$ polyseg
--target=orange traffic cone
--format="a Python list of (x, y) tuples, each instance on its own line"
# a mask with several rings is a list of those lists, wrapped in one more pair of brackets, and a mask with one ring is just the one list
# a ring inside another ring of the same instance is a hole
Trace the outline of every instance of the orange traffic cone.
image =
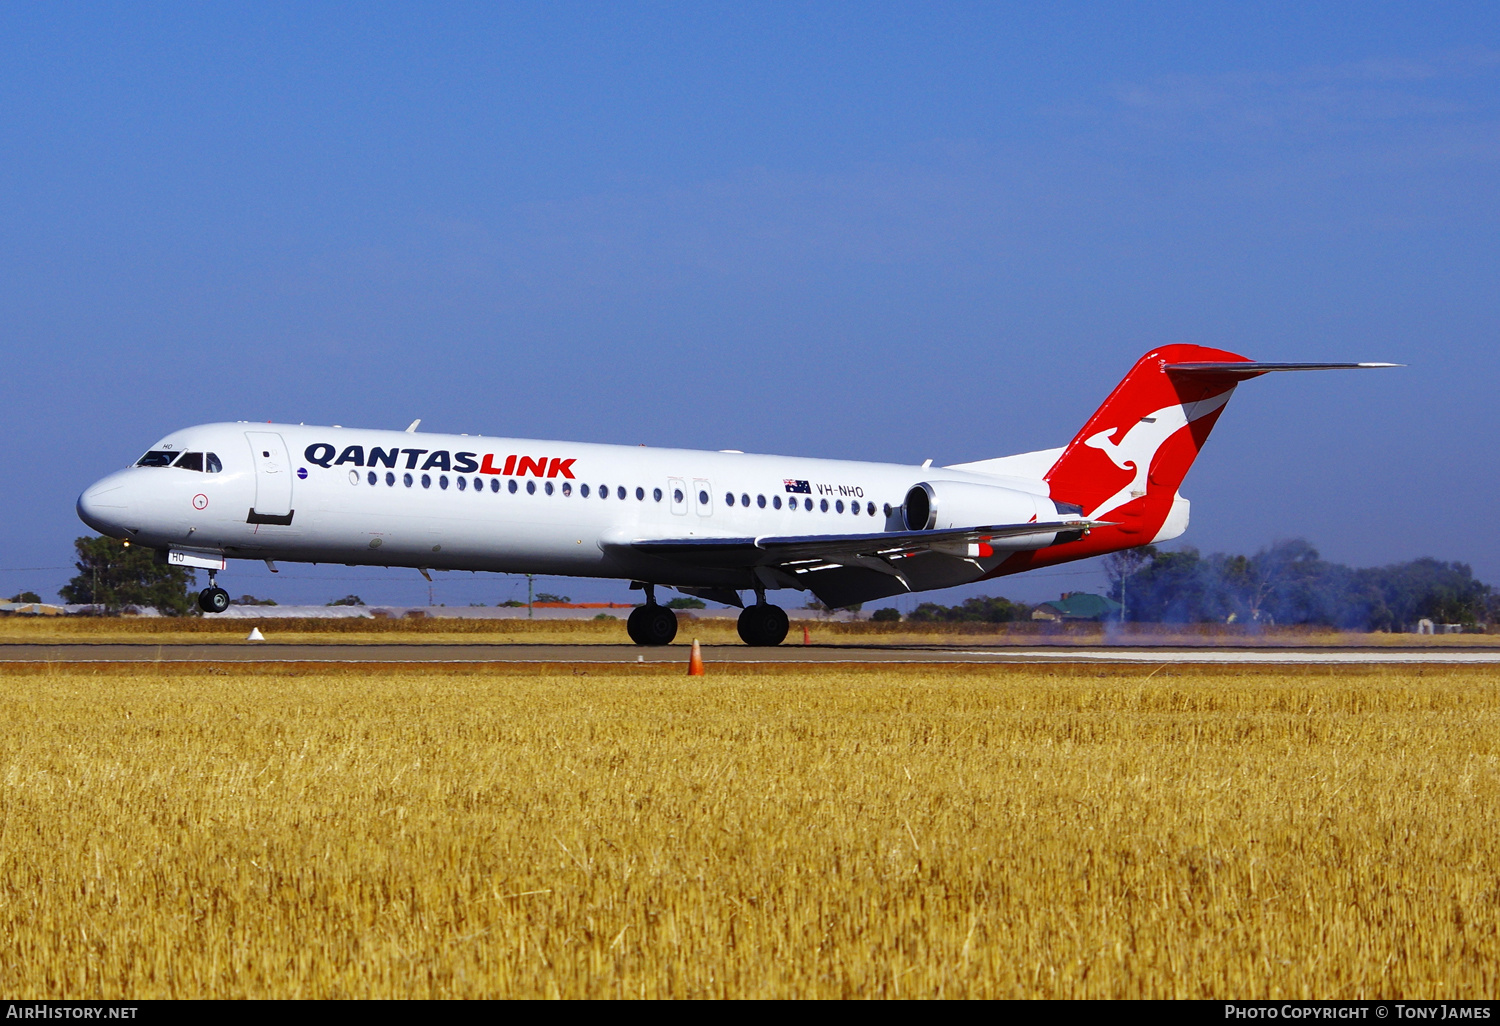
[(688, 671), (688, 675), (693, 676), (700, 676), (704, 675), (704, 668), (698, 639), (694, 639), (691, 650)]
[(805, 646), (810, 645), (810, 635), (808, 627), (804, 623), (803, 630), (803, 643)]

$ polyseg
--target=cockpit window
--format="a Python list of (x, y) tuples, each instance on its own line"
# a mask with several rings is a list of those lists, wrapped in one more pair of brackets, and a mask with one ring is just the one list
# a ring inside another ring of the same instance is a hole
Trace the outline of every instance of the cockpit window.
[(136, 466), (145, 467), (163, 467), (170, 466), (174, 460), (179, 454), (175, 452), (162, 450), (152, 450), (139, 459)]
[(199, 452), (189, 452), (183, 454), (174, 465), (176, 468), (180, 469), (203, 472), (203, 453)]
[(206, 454), (207, 464), (206, 468), (208, 473), (219, 473), (223, 469), (221, 459), (214, 453), (211, 452)]

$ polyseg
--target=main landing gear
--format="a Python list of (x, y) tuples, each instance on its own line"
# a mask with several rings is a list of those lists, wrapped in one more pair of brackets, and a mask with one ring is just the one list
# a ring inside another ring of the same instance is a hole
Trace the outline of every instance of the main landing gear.
[(644, 584), (647, 604), (634, 609), (627, 620), (627, 634), (636, 644), (646, 646), (660, 646), (670, 644), (675, 638), (678, 627), (677, 619), (673, 611), (656, 603), (653, 584)]
[(765, 602), (763, 592), (757, 591), (757, 604), (746, 607), (739, 616), (737, 626), (739, 635), (746, 644), (753, 647), (770, 647), (780, 645), (790, 629), (787, 615), (783, 609)]
[(224, 613), (230, 605), (230, 597), (227, 591), (217, 586), (216, 581), (216, 571), (209, 570), (209, 587), (203, 590), (198, 597), (199, 608), (205, 613)]

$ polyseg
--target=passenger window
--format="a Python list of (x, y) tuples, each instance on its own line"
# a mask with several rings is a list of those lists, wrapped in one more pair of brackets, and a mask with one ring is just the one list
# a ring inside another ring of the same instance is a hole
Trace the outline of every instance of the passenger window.
[(653, 497), (656, 502), (660, 502), (664, 496), (661, 488), (653, 488)]
[(526, 489), (529, 494), (534, 495), (536, 490), (536, 485), (534, 480), (528, 480), (526, 484)]
[(580, 484), (580, 496), (583, 498), (588, 498), (590, 494), (590, 487), (586, 484)]
[(599, 492), (601, 499), (607, 499), (609, 496), (609, 489), (607, 485), (599, 486)]
[(735, 497), (733, 493), (726, 493), (725, 500), (725, 504), (731, 507), (735, 505)]
[(501, 481), (497, 478), (492, 478), (490, 481), (490, 487), (492, 492), (498, 493), (501, 488)]
[(763, 510), (767, 504), (765, 496), (762, 494), (757, 495), (757, 506)]
[(403, 478), (404, 485), (409, 488), (413, 486), (413, 476), (409, 473), (404, 473)]
[(748, 494), (742, 493), (741, 496), (741, 504), (746, 507), (749, 507), (750, 501)]
[(680, 503), (684, 501), (684, 496), (681, 489), (676, 489), (674, 492), (674, 502)]
[(438, 479), (439, 483), (441, 489), (446, 490), (449, 484), (449, 478), (445, 475), (440, 475)]
[(883, 507), (883, 512), (886, 517), (890, 516), (892, 512), (892, 508), (890, 504), (886, 503)]
[(772, 503), (773, 508), (779, 510), (782, 506), (782, 500), (780, 496), (773, 496)]
[(390, 487), (394, 486), (396, 478), (393, 472), (388, 471), (385, 475), (385, 483)]
[(709, 493), (705, 490), (701, 490), (698, 494), (698, 500), (701, 507), (708, 507), (710, 502)]
[(456, 480), (457, 487), (461, 491), (465, 490), (467, 486), (467, 479), (459, 476)]
[(516, 479), (511, 479), (508, 483), (508, 489), (509, 493), (514, 494), (518, 491), (518, 485)]
[(367, 475), (368, 482), (372, 487), (378, 483), (378, 477), (375, 471), (369, 471)]
[(826, 513), (829, 508), (828, 500), (823, 498), (820, 502), (820, 507), (821, 511)]
[(189, 452), (182, 455), (174, 465), (176, 468), (181, 469), (199, 472), (203, 472), (203, 454), (200, 452)]
[(857, 501), (850, 504), (850, 509), (851, 513), (855, 515), (859, 515), (860, 511), (860, 505)]
[(147, 453), (137, 461), (136, 466), (141, 467), (169, 467), (178, 454), (172, 451), (156, 450)]
[(348, 474), (351, 485), (358, 485), (360, 478), (359, 471), (351, 469)]
[(562, 493), (565, 497), (571, 496), (572, 492), (572, 485), (568, 482), (563, 482), (561, 487)]
[(473, 487), (475, 492), (478, 493), (482, 492), (484, 487), (484, 482), (482, 478), (476, 477), (473, 480)]
[[(837, 500), (835, 504), (836, 512), (840, 513), (844, 513), (844, 504), (842, 500)], [(825, 501), (825, 512), (826, 510), (826, 499)]]
[(867, 515), (873, 517), (876, 512), (876, 507), (875, 502), (871, 501), (867, 503), (866, 509)]
[(547, 481), (544, 486), (545, 493), (551, 496), (554, 492), (554, 487), (553, 482)]
[(207, 473), (218, 473), (222, 472), (222, 463), (217, 454), (211, 452), (207, 454)]
[(617, 498), (622, 501), (626, 499), (627, 495), (627, 492), (624, 486), (617, 486)]
[(431, 487), (431, 476), (427, 474), (423, 474), (421, 477), (421, 484), (424, 489)]
[(644, 501), (645, 496), (645, 492), (643, 487), (638, 486), (635, 490), (636, 498), (640, 501)]

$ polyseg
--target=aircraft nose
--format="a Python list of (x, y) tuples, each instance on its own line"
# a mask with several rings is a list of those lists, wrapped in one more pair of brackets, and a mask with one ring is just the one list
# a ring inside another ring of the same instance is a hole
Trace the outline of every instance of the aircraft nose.
[(102, 534), (116, 536), (122, 533), (121, 521), (127, 509), (125, 501), (126, 490), (123, 482), (111, 477), (97, 482), (84, 491), (77, 500), (77, 511), (81, 520), (90, 527)]

